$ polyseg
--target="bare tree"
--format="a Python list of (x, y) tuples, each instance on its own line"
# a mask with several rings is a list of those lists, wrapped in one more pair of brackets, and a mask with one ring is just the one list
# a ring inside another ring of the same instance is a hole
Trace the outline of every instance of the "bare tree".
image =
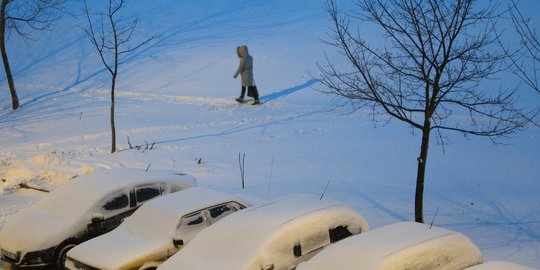
[(28, 33), (24, 30), (29, 29), (39, 31), (47, 30), (51, 28), (51, 24), (60, 17), (60, 9), (67, 0), (2, 0), (0, 8), (0, 50), (9, 87), (12, 99), (12, 108), (16, 110), (19, 106), (19, 102), (12, 73), (6, 48), (6, 35), (8, 30), (13, 30), (20, 36), (24, 38), (28, 38)]
[[(498, 6), (491, 1), (478, 8), (474, 6), (475, 0), (359, 0), (354, 3), (354, 11), (346, 13), (339, 10), (335, 0), (327, 0), (326, 7), (334, 26), (328, 43), (336, 47), (350, 67), (339, 68), (328, 58), (326, 66), (320, 66), (321, 80), (328, 93), (343, 97), (356, 109), (369, 108), (374, 120), (381, 116), (389, 121), (393, 118), (409, 125), (415, 130), (419, 130), (422, 136), (417, 166), (415, 205), (415, 220), (423, 223), (423, 202), (424, 186), (430, 140), (433, 130), (439, 142), (443, 144), (448, 143), (443, 131), (459, 132), (463, 134), (488, 137), (495, 142), (524, 128), (531, 116), (523, 109), (517, 107), (514, 90), (502, 90), (484, 86), (481, 82), (492, 78), (502, 70), (505, 53), (498, 48), (497, 37), (495, 30)], [(362, 34), (362, 29), (375, 27), (384, 38), (381, 44), (371, 45)]]
[(108, 0), (108, 7), (106, 13), (99, 13), (95, 15), (98, 19), (98, 26), (94, 23), (87, 4), (86, 0), (84, 2), (88, 26), (85, 31), (96, 49), (103, 64), (111, 76), (111, 90), (110, 94), (111, 98), (110, 115), (111, 135), (112, 133), (111, 153), (116, 152), (115, 106), (115, 92), (116, 82), (122, 58), (144, 46), (156, 38), (155, 34), (134, 45), (130, 43), (138, 22), (138, 17), (128, 23), (124, 23), (120, 14), (125, 2), (124, 0)]
[(509, 58), (511, 62), (511, 70), (528, 86), (540, 93), (539, 73), (540, 57), (540, 40), (530, 19), (524, 16), (518, 7), (518, 4), (516, 0), (512, 0), (510, 8), (510, 12), (513, 24), (520, 41), (520, 47), (517, 51), (510, 53), (508, 50)]

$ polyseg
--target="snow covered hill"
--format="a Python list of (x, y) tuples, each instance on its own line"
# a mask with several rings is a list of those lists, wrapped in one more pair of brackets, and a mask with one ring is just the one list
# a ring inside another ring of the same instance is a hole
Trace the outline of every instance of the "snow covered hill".
[[(372, 228), (413, 219), (416, 163), (421, 138), (407, 127), (395, 122), (375, 128), (364, 110), (352, 113), (337, 100), (319, 92), (316, 63), (324, 63), (324, 53), (335, 58), (335, 51), (321, 42), (330, 26), (321, 1), (250, 0), (192, 1), (161, 0), (157, 1), (129, 1), (125, 13), (126, 18), (141, 17), (138, 35), (160, 33), (160, 37), (147, 48), (130, 57), (121, 67), (117, 89), (117, 134), (119, 153), (110, 154), (108, 75), (80, 27), (86, 22), (77, 16), (66, 16), (58, 22), (54, 31), (39, 34), (36, 41), (24, 42), (11, 35), (8, 46), (22, 107), (12, 112), (5, 77), (0, 78), (0, 227), (14, 215), (46, 194), (35, 190), (21, 189), (20, 183), (51, 190), (78, 175), (115, 167), (160, 168), (175, 168), (195, 176), (201, 186), (267, 198), (298, 192), (321, 194), (328, 183), (325, 195), (347, 203), (362, 213)], [(507, 260), (535, 267), (540, 267), (540, 128), (531, 128), (499, 147), (484, 139), (448, 134), (454, 144), (443, 149), (434, 142), (431, 146), (427, 174), (425, 211), (426, 219), (436, 225), (465, 233), (480, 247), (486, 260)], [(234, 49), (241, 44), (247, 44), (254, 58), (255, 78), (264, 104), (260, 106), (238, 105), (233, 99), (238, 96), (240, 82), (231, 78), (239, 62)], [(246, 189), (241, 188), (238, 154), (245, 155)], [(80, 13), (80, 2), (71, 0), (71, 12)], [(102, 1), (92, 1), (92, 8), (98, 8)], [(531, 95), (532, 102), (540, 103), (540, 97)], [(528, 5), (539, 6), (537, 2), (523, 1)], [(141, 149), (129, 149), (129, 144)]]

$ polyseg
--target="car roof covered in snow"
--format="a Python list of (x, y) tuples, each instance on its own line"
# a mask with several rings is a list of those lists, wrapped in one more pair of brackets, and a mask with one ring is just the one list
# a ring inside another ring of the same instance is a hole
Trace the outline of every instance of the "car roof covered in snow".
[(170, 239), (181, 217), (199, 210), (223, 203), (232, 202), (237, 202), (246, 207), (253, 205), (250, 202), (237, 196), (213, 190), (203, 188), (193, 187), (155, 199), (145, 204), (123, 222), (117, 230), (129, 230), (135, 235), (144, 235), (149, 238), (157, 238), (165, 236)]
[(187, 174), (172, 170), (154, 170), (146, 171), (142, 169), (128, 168), (117, 168), (108, 170), (98, 170), (90, 174), (82, 175), (58, 187), (35, 205), (43, 210), (48, 209), (62, 205), (66, 205), (66, 202), (75, 201), (80, 205), (87, 203), (94, 203), (99, 200), (102, 196), (118, 190), (140, 185), (156, 183), (169, 183), (182, 189), (196, 185), (195, 179)]
[(232, 214), (198, 234), (183, 250), (167, 260), (159, 269), (209, 269), (246, 270), (261, 257), (268, 253), (268, 248), (272, 248), (272, 244), (276, 241), (294, 241), (298, 235), (307, 234), (311, 231), (316, 232), (324, 226), (324, 230), (346, 224), (353, 234), (368, 230), (367, 222), (353, 209), (343, 204), (329, 200), (321, 200), (315, 196), (303, 194), (296, 194), (279, 198), (263, 204)]
[(308, 261), (299, 265), (298, 270), (324, 270), (328, 269), (339, 270), (367, 269), (374, 270), (420, 269), (434, 269), (447, 270), (462, 269), (482, 262), (482, 255), (479, 249), (464, 235), (446, 229), (413, 222), (402, 222), (372, 230), (366, 233), (347, 238), (325, 249)]
[(227, 202), (237, 202), (248, 208), (252, 203), (237, 196), (204, 188), (193, 187), (155, 199), (143, 205), (132, 215), (125, 220), (119, 227), (108, 233), (90, 240), (75, 247), (68, 253), (69, 257), (81, 262), (92, 262), (94, 267), (107, 268), (124, 263), (126, 259), (132, 259), (135, 255), (144, 257), (163, 246), (166, 248), (170, 243), (181, 217), (196, 211)]
[(218, 204), (234, 201), (239, 203), (246, 207), (253, 204), (243, 198), (230, 194), (209, 189), (196, 187), (192, 187), (187, 189), (158, 198), (149, 202), (144, 205), (125, 221), (126, 225), (129, 224), (133, 226), (144, 225), (140, 223), (146, 219), (146, 216), (151, 215), (159, 214), (160, 216), (161, 223), (172, 222), (175, 226), (180, 217), (193, 212), (199, 210)]
[(491, 262), (486, 262), (478, 265), (467, 268), (464, 270), (534, 270), (537, 268), (533, 268), (518, 264), (512, 263), (513, 262), (501, 261), (489, 261)]

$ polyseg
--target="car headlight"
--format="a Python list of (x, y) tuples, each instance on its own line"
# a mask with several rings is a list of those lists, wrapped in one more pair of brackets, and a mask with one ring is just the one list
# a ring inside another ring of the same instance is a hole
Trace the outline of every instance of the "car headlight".
[(70, 268), (85, 270), (99, 270), (99, 269), (85, 264), (68, 257), (66, 260), (66, 266), (68, 266)]
[(55, 247), (50, 248), (45, 250), (29, 252), (24, 255), (20, 261), (20, 265), (40, 265), (51, 264), (55, 263)]
[(4, 261), (14, 262), (18, 262), (20, 258), (20, 252), (13, 252), (3, 249), (1, 249), (1, 253), (2, 259), (6, 260)]

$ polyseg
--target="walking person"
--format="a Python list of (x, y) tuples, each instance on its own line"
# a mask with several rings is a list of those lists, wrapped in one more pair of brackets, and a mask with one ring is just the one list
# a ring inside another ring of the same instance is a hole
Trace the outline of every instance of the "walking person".
[(244, 95), (246, 94), (246, 87), (247, 89), (247, 96), (255, 98), (252, 105), (256, 105), (260, 104), (258, 91), (254, 81), (253, 74), (253, 58), (249, 54), (247, 46), (243, 45), (238, 47), (237, 48), (237, 54), (240, 59), (240, 63), (238, 68), (236, 72), (232, 77), (236, 79), (239, 74), (241, 75), (242, 84), (241, 95), (235, 100), (241, 103), (244, 99)]

